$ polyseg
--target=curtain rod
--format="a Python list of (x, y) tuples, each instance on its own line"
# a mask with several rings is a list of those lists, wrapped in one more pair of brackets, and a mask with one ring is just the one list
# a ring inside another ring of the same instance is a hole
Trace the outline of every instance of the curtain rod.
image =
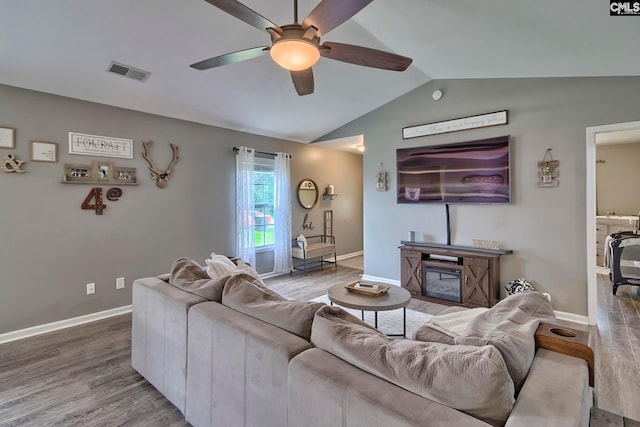
[[(276, 156), (276, 153), (265, 152), (252, 149), (256, 154), (259, 154), (274, 157)], [(233, 151), (236, 153), (238, 153), (239, 149), (238, 147), (233, 147)], [(288, 154), (291, 159), (293, 157), (289, 154)]]

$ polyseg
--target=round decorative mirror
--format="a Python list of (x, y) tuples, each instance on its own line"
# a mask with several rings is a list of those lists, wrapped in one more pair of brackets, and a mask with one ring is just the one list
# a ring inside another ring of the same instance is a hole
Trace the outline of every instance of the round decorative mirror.
[(303, 179), (298, 186), (297, 192), (298, 200), (301, 206), (307, 209), (313, 208), (317, 202), (318, 198), (318, 188), (316, 184), (313, 180), (309, 179)]

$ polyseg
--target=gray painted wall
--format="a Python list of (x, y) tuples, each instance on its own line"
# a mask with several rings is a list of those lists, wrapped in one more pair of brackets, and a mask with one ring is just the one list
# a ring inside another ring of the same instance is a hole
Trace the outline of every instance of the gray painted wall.
[[(640, 77), (622, 77), (617, 78), (480, 79), (432, 81), (323, 137), (327, 139), (363, 134), (366, 148), (364, 161), (365, 251), (365, 274), (395, 280), (400, 279), (399, 240), (406, 240), (408, 230), (415, 230), (419, 240), (442, 243), (446, 241), (444, 205), (397, 205), (395, 197), (395, 150), (399, 148), (459, 142), (508, 134), (512, 135), (512, 203), (508, 205), (455, 205), (451, 207), (453, 244), (472, 245), (472, 239), (498, 240), (504, 248), (513, 250), (514, 254), (502, 257), (501, 281), (504, 285), (514, 278), (527, 277), (538, 290), (551, 293), (555, 310), (587, 315), (586, 230), (586, 127), (640, 120)], [(400, 132), (403, 127), (503, 110), (509, 110), (509, 125), (403, 140)], [(547, 148), (552, 148), (553, 157), (560, 162), (560, 186), (556, 188), (537, 188), (537, 161), (542, 160)], [(382, 193), (375, 191), (374, 178), (381, 161), (390, 173), (392, 191)], [(436, 102), (430, 96), (435, 89), (442, 89), (445, 97)]]
[[(16, 128), (16, 151), (0, 149), (0, 157), (14, 151), (20, 159), (29, 160), (29, 140), (59, 142), (59, 162), (54, 164), (27, 162), (25, 175), (0, 173), (0, 228), (2, 239), (0, 262), (0, 333), (7, 332), (131, 304), (131, 282), (136, 278), (167, 272), (175, 258), (186, 256), (201, 262), (211, 253), (235, 254), (234, 215), (235, 158), (231, 148), (240, 144), (264, 151), (284, 151), (292, 154), (292, 184), (307, 177), (315, 180), (321, 188), (332, 182), (340, 195), (332, 202), (322, 201), (310, 213), (317, 230), (322, 230), (322, 210), (332, 208), (336, 219), (334, 226), (339, 255), (362, 250), (362, 156), (234, 131), (0, 85), (0, 125)], [(98, 159), (113, 161), (118, 166), (137, 167), (139, 186), (122, 186), (124, 193), (119, 201), (108, 202), (102, 217), (79, 207), (92, 186), (61, 184), (64, 163), (86, 163)], [(69, 131), (134, 139), (134, 160), (127, 160), (68, 155), (67, 135)], [(181, 158), (174, 168), (174, 175), (166, 189), (158, 189), (148, 176), (147, 165), (140, 155), (144, 140), (153, 140), (152, 157), (159, 167), (166, 167), (171, 159), (170, 142), (179, 145)], [(293, 195), (293, 236), (301, 231), (303, 212)], [(261, 254), (257, 264), (262, 271), (268, 271), (270, 254)], [(115, 278), (126, 277), (126, 289), (115, 291)], [(97, 293), (87, 297), (84, 285), (96, 282)]]
[(640, 143), (610, 144), (605, 144), (596, 146), (596, 159), (605, 161), (605, 163), (598, 163), (596, 167), (597, 189), (597, 214), (603, 215), (612, 210), (618, 215), (638, 215), (640, 211), (640, 198), (636, 184), (640, 182)]

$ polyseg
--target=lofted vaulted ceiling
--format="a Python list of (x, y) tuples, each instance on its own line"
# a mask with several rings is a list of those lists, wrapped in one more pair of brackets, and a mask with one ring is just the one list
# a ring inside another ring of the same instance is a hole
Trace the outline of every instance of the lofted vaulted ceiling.
[[(640, 35), (640, 16), (609, 17), (609, 3), (604, 0), (541, 0), (533, 2), (501, 0), (375, 0), (347, 22), (322, 37), (322, 41), (336, 41), (390, 51), (413, 58), (413, 64), (404, 72), (382, 71), (321, 58), (314, 67), (315, 93), (300, 98), (292, 87), (290, 75), (266, 56), (205, 71), (188, 68), (195, 61), (238, 50), (269, 44), (269, 35), (200, 0), (0, 0), (0, 83), (237, 130), (303, 142), (311, 141), (433, 79), (470, 78), (585, 76), (619, 76), (640, 75), (640, 57), (637, 46)], [(243, 0), (244, 4), (279, 25), (293, 22), (293, 0)], [(144, 83), (105, 72), (111, 60), (152, 72)], [(299, 14), (302, 20), (320, 0), (299, 0)]]

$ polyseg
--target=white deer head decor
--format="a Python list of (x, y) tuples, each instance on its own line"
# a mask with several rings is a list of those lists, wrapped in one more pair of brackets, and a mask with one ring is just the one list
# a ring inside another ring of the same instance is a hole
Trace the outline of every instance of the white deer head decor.
[(179, 160), (178, 149), (179, 147), (171, 143), (170, 145), (173, 151), (173, 158), (171, 162), (166, 170), (160, 170), (155, 166), (153, 162), (150, 158), (149, 151), (151, 145), (154, 142), (152, 141), (143, 142), (144, 151), (141, 156), (150, 164), (149, 169), (151, 172), (151, 178), (156, 181), (156, 185), (160, 188), (164, 188), (167, 184), (170, 177), (173, 171), (173, 167), (175, 163)]

